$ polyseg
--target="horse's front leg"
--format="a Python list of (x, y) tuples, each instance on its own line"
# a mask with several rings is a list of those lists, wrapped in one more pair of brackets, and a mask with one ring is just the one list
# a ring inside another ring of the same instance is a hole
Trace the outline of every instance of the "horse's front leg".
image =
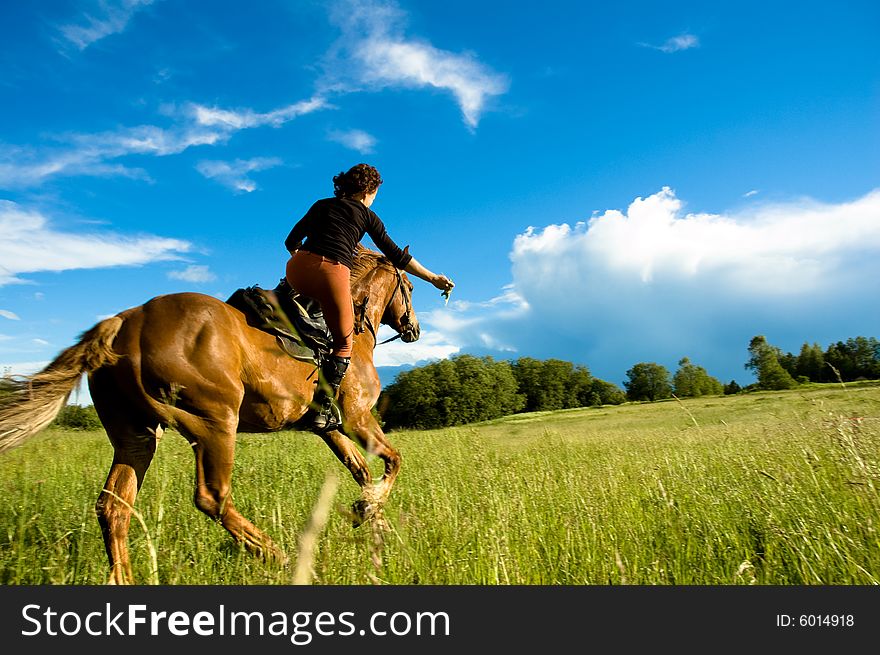
[(379, 504), (372, 500), (375, 495), (371, 472), (365, 459), (352, 440), (342, 433), (336, 430), (319, 433), (337, 457), (350, 472), (353, 478), (357, 482), (361, 489), (362, 498), (352, 505), (351, 512), (353, 527), (357, 527), (374, 516)]
[(372, 483), (372, 476), (366, 461), (354, 442), (341, 432), (334, 430), (319, 433), (323, 439), (337, 457), (350, 472), (354, 479), (362, 489)]
[(355, 421), (348, 425), (349, 431), (367, 452), (382, 459), (384, 463), (384, 471), (382, 477), (373, 485), (364, 485), (363, 492), (365, 505), (364, 510), (370, 514), (379, 511), (387, 501), (401, 466), (401, 458), (399, 453), (387, 440), (384, 433), (376, 420), (371, 413), (364, 413)]
[(384, 461), (384, 472), (382, 478), (374, 484), (367, 462), (353, 441), (340, 431), (330, 431), (322, 433), (322, 437), (337, 457), (346, 467), (361, 488), (362, 498), (352, 505), (352, 517), (354, 528), (377, 515), (387, 500), (400, 468), (400, 455), (385, 439), (384, 434), (372, 415), (367, 415), (369, 420), (362, 420), (352, 424), (346, 424), (346, 429), (368, 453), (379, 456)]

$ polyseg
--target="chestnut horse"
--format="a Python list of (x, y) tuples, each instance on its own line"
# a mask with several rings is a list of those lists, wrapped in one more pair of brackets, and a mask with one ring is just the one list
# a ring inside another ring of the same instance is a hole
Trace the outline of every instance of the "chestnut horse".
[[(294, 425), (307, 414), (318, 377), (315, 365), (292, 358), (279, 349), (274, 336), (250, 326), (244, 313), (213, 297), (192, 292), (160, 296), (99, 323), (39, 373), (14, 383), (0, 401), (0, 451), (19, 445), (48, 425), (58, 413), (85, 372), (95, 408), (114, 448), (113, 462), (96, 507), (110, 565), (110, 583), (133, 583), (127, 540), (133, 505), (164, 430), (171, 426), (192, 444), (196, 465), (194, 502), (198, 509), (217, 521), (248, 550), (269, 559), (287, 561), (271, 539), (238, 511), (232, 501), (231, 486), (236, 433), (277, 431)], [(339, 400), (344, 416), (343, 431), (319, 433), (361, 487), (362, 497), (353, 507), (356, 525), (373, 517), (388, 497), (400, 468), (400, 454), (390, 445), (371, 411), (380, 395), (380, 381), (374, 365), (375, 329), (380, 322), (391, 326), (408, 342), (417, 340), (420, 329), (411, 304), (412, 283), (380, 254), (360, 247), (352, 271), (352, 294), (355, 299), (369, 298), (364, 320), (368, 328), (356, 336), (350, 368), (341, 386)], [(384, 459), (384, 475), (374, 484), (366, 460), (348, 434), (367, 451)]]

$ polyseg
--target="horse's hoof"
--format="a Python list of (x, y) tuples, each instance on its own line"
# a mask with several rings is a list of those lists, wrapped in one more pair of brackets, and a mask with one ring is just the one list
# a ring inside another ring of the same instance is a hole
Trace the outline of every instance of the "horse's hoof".
[(283, 568), (288, 566), (290, 561), (289, 557), (279, 548), (273, 544), (269, 545), (265, 545), (254, 548), (252, 552), (268, 564), (278, 566)]
[(361, 499), (353, 503), (352, 508), (352, 527), (357, 528), (369, 519), (375, 512), (374, 506), (367, 501), (362, 499)]

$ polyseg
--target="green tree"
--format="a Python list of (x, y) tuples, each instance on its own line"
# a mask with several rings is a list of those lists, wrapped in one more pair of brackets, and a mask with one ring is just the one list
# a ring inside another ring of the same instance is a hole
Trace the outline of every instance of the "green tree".
[(638, 363), (626, 372), (628, 380), (624, 383), (628, 399), (636, 401), (643, 400), (653, 401), (672, 397), (672, 387), (669, 380), (669, 371), (664, 367), (656, 363)]
[(494, 378), (492, 390), (495, 395), (497, 406), (494, 412), (498, 417), (512, 414), (520, 411), (525, 404), (525, 398), (519, 391), (511, 363), (507, 361), (492, 361), (492, 358), (487, 358)]
[(523, 395), (525, 401), (523, 411), (529, 412), (538, 410), (543, 404), (543, 394), (542, 385), (543, 365), (541, 361), (528, 357), (524, 357), (515, 361), (512, 368), (518, 387), (519, 393)]
[(571, 391), (570, 380), (573, 364), (556, 359), (552, 359), (541, 362), (540, 377), (540, 405), (538, 409), (547, 411), (561, 409), (571, 405), (569, 397)]
[(626, 395), (622, 389), (612, 383), (593, 377), (590, 389), (589, 405), (618, 405), (626, 402)]
[(723, 393), (726, 395), (731, 395), (736, 394), (742, 391), (742, 387), (734, 380), (731, 380), (728, 384), (724, 385)]
[(748, 350), (750, 357), (745, 367), (755, 372), (758, 379), (757, 386), (761, 389), (774, 390), (791, 389), (798, 385), (789, 373), (779, 363), (780, 350), (770, 345), (762, 334), (752, 338)]
[(379, 405), (383, 422), (390, 428), (397, 427), (435, 428), (493, 419), (516, 412), (524, 405), (524, 398), (517, 392), (517, 384), (508, 362), (497, 362), (490, 357), (479, 358), (469, 355), (460, 355), (451, 359), (443, 360), (399, 374), (383, 392)]
[(798, 357), (791, 353), (784, 353), (779, 349), (775, 349), (777, 354), (777, 360), (782, 368), (786, 371), (794, 378), (798, 375), (797, 370)]
[(723, 386), (721, 382), (708, 374), (705, 368), (692, 364), (688, 358), (684, 357), (679, 362), (679, 367), (673, 378), (674, 394), (679, 397), (697, 397), (707, 395), (720, 395), (723, 391)]
[(585, 407), (591, 405), (591, 398), (593, 391), (593, 377), (585, 366), (575, 365), (571, 374), (571, 383), (573, 403), (571, 407)]
[(836, 381), (837, 375), (830, 368), (836, 369), (844, 381), (852, 381), (860, 378), (873, 379), (880, 378), (880, 342), (875, 338), (860, 337), (850, 338), (845, 342), (838, 342), (831, 344), (825, 354), (825, 361), (828, 366), (829, 371), (825, 373), (825, 381)]
[(53, 425), (65, 428), (83, 430), (100, 430), (103, 426), (93, 405), (86, 406), (74, 405), (66, 405), (60, 411), (54, 420)]
[(796, 376), (803, 376), (814, 382), (822, 381), (825, 369), (826, 370), (824, 354), (818, 342), (811, 345), (805, 342), (802, 346), (796, 362)]
[(492, 419), (513, 413), (522, 406), (523, 400), (517, 393), (517, 386), (509, 364), (505, 362), (497, 362), (490, 357), (479, 358), (469, 355), (461, 355), (451, 359), (458, 381), (458, 389), (456, 394), (447, 398), (448, 410), (445, 425), (456, 425)]
[(589, 404), (591, 390), (592, 378), (587, 368), (582, 366), (576, 366), (570, 362), (557, 359), (551, 359), (540, 361), (533, 358), (525, 357), (514, 362), (512, 369), (521, 394), (525, 397), (524, 411), (546, 411), (584, 406)]
[[(441, 361), (436, 368), (420, 367), (398, 374), (393, 382), (383, 391), (378, 404), (383, 421), (390, 427), (398, 427), (402, 426), (422, 428), (442, 427), (446, 418), (437, 382)], [(443, 391), (448, 391), (448, 385)]]
[(6, 396), (12, 395), (14, 392), (15, 386), (12, 380), (4, 377), (0, 377), (0, 399)]

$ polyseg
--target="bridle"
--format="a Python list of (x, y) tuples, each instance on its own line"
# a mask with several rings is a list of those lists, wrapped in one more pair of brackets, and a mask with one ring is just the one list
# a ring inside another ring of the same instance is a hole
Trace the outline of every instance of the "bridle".
[(412, 332), (412, 316), (413, 310), (409, 299), (403, 289), (403, 279), (400, 270), (395, 267), (394, 270), (397, 278), (394, 290), (388, 303), (388, 307), (393, 303), (395, 295), (400, 291), (404, 307), (404, 312), (401, 323), (403, 329), (395, 335), (381, 342), (378, 342), (376, 331), (369, 318), (366, 313), (369, 296), (365, 296), (363, 300), (360, 304), (355, 306), (356, 317), (355, 332), (358, 334), (364, 332), (364, 324), (373, 337), (377, 345), (383, 345), (398, 339), (402, 338), (404, 334)]

